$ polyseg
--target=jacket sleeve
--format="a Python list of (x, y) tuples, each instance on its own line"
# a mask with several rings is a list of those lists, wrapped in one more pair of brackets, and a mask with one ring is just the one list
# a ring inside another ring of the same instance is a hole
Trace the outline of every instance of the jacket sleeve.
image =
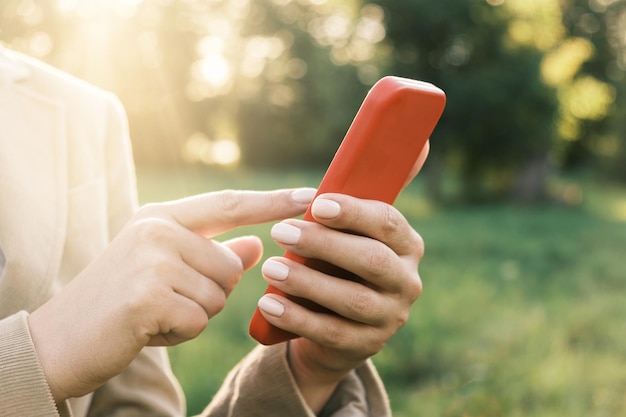
[(6, 318), (0, 320), (0, 417), (27, 416), (59, 416), (56, 405), (49, 388), (42, 368), (40, 364), (28, 329), (27, 318), (27, 313), (22, 311)]
[[(299, 391), (286, 359), (287, 343), (270, 346), (258, 346), (232, 370), (211, 403), (202, 413), (201, 417), (261, 417), (271, 415), (277, 415), (295, 417), (315, 417), (314, 413), (309, 409)], [(342, 381), (320, 415), (324, 417), (348, 417), (369, 416), (384, 417), (391, 416), (388, 400), (382, 383), (372, 364), (369, 360)]]
[[(92, 417), (137, 416), (160, 416), (175, 417), (185, 415), (185, 406), (182, 391), (172, 372), (165, 348), (145, 348), (123, 373), (110, 380), (94, 393), (88, 416)], [(126, 117), (123, 107), (115, 96), (109, 96), (107, 134), (104, 145), (105, 146), (109, 234), (110, 240), (116, 235), (133, 214), (137, 207), (135, 175)]]

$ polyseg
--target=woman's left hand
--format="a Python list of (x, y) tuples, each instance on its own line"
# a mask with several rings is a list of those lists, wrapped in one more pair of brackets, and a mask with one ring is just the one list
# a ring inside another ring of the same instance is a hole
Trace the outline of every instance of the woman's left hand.
[(272, 236), (282, 248), (302, 257), (322, 260), (350, 272), (359, 278), (354, 281), (327, 275), (288, 259), (280, 257), (270, 259), (263, 265), (263, 274), (268, 283), (287, 294), (308, 299), (333, 312), (312, 311), (284, 297), (274, 294), (264, 295), (259, 304), (264, 317), (275, 326), (302, 336), (290, 342), (288, 357), (290, 365), (303, 396), (315, 413), (322, 408), (340, 380), (373, 355), (380, 351), (389, 339), (407, 322), (411, 306), (421, 294), (422, 286), (417, 267), (424, 253), (423, 240), (401, 213), (392, 206), (378, 201), (357, 199), (343, 194), (323, 194), (313, 202), (312, 213), (317, 223), (293, 219), (287, 220), (274, 226)]

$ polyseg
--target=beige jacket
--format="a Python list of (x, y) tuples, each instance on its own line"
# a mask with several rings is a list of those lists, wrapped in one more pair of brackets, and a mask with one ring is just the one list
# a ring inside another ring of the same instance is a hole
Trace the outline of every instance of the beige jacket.
[[(124, 111), (114, 96), (34, 60), (0, 47), (0, 417), (32, 416), (184, 416), (184, 400), (178, 384), (171, 371), (165, 349), (147, 347), (128, 369), (88, 396), (67, 401), (57, 409), (51, 395), (29, 334), (27, 315), (53, 295), (103, 250), (136, 209), (136, 192), (131, 151)], [(286, 363), (284, 344), (270, 348), (260, 347), (249, 354), (233, 371), (204, 414), (208, 416), (313, 416), (302, 400)], [(382, 385), (372, 365), (368, 363), (345, 380), (329, 403), (324, 415), (339, 417), (360, 415), (389, 416), (389, 409)], [(207, 399), (215, 394), (207, 391)]]

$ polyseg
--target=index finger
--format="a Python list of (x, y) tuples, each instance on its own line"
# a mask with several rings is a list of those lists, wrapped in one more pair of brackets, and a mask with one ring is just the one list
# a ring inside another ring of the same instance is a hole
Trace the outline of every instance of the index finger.
[(421, 260), (424, 250), (424, 243), (421, 237), (410, 225), (405, 217), (393, 206), (379, 201), (371, 200), (363, 200), (341, 194), (333, 194), (329, 193), (318, 196), (312, 204), (312, 213), (316, 221), (328, 227), (339, 230), (345, 230), (377, 240), (383, 243), (400, 256), (417, 254)]
[(306, 209), (315, 193), (315, 189), (309, 188), (298, 188), (269, 191), (259, 191), (225, 190), (196, 195), (168, 202), (150, 205), (144, 210), (150, 213), (151, 207), (163, 214), (168, 215), (184, 227), (198, 233), (208, 237), (220, 234), (237, 227), (284, 219), (302, 214)]

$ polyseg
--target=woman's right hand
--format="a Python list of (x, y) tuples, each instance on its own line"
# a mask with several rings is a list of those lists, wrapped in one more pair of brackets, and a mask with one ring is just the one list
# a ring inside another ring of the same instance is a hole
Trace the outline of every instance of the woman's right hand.
[(257, 263), (263, 254), (260, 238), (247, 236), (220, 243), (210, 238), (240, 226), (285, 219), (304, 213), (314, 194), (313, 188), (264, 192), (240, 191), (223, 191), (204, 194), (166, 203), (152, 204), (142, 207), (102, 254), (55, 296), (29, 316), (29, 326), (34, 343), (53, 395), (57, 402), (89, 393), (126, 368), (144, 346), (170, 346), (196, 337), (205, 327), (209, 319), (221, 311), (228, 296), (245, 271)]

